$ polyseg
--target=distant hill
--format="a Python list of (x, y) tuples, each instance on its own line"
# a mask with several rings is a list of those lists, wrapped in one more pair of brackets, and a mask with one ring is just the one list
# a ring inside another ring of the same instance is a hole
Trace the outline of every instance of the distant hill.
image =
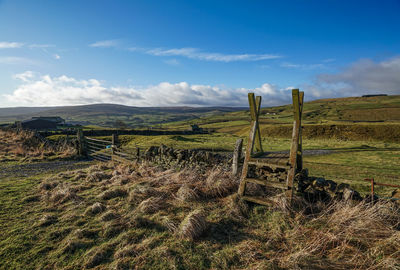
[(61, 116), (69, 122), (78, 123), (86, 125), (95, 125), (111, 127), (115, 126), (116, 121), (122, 121), (129, 126), (133, 127), (138, 126), (145, 126), (174, 121), (188, 120), (201, 117), (210, 116), (223, 113), (241, 110), (245, 108), (231, 107), (137, 107), (112, 104), (94, 104), (90, 105), (71, 106), (49, 107), (26, 107), (0, 108), (0, 123), (11, 122), (29, 119), (34, 116)]
[[(323, 99), (305, 102), (303, 110), (303, 124), (328, 124), (332, 123), (341, 124), (382, 122), (389, 123), (400, 123), (400, 95), (394, 95), (390, 96), (358, 97)], [(174, 128), (178, 129), (188, 124), (198, 124), (205, 128), (213, 128), (219, 131), (234, 133), (249, 127), (250, 115), (248, 108), (246, 110), (222, 113), (184, 122), (174, 122), (165, 124), (164, 127)], [(261, 124), (273, 125), (280, 124), (291, 124), (293, 121), (293, 109), (291, 104), (282, 106), (268, 107), (262, 108), (259, 119)]]
[[(161, 126), (174, 128), (185, 127), (190, 123), (212, 128), (224, 128), (230, 126), (233, 120), (238, 129), (240, 125), (246, 125), (249, 120), (249, 114), (248, 107), (137, 107), (112, 104), (93, 104), (91, 105), (52, 107), (30, 107), (0, 108), (0, 123), (29, 119), (33, 116), (61, 116), (69, 122), (87, 125), (97, 125), (107, 127), (114, 127), (117, 121), (122, 121), (130, 127)], [(327, 122), (400, 122), (400, 94), (390, 96), (356, 97), (323, 99), (305, 102), (303, 112), (303, 123), (308, 124)], [(292, 106), (288, 105), (262, 108), (260, 119), (262, 123), (278, 124), (291, 123), (293, 119)]]

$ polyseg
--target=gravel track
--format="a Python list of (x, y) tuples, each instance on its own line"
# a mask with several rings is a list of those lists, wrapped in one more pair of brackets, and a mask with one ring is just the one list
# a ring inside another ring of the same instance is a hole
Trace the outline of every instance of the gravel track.
[(8, 165), (6, 164), (0, 165), (0, 180), (4, 178), (13, 177), (28, 177), (40, 174), (47, 173), (53, 173), (70, 170), (74, 170), (87, 167), (93, 164), (93, 162), (85, 160), (70, 160), (68, 161), (62, 161), (40, 162), (36, 163), (16, 164)]

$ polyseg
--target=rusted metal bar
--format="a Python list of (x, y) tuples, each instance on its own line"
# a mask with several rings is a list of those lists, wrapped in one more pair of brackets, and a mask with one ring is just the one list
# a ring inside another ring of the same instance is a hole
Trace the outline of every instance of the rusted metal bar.
[(374, 179), (371, 179), (367, 178), (369, 179), (364, 179), (364, 181), (367, 181), (371, 182), (374, 181), (374, 185), (383, 186), (389, 187), (400, 188), (400, 185), (391, 184), (381, 183), (376, 182), (375, 183)]

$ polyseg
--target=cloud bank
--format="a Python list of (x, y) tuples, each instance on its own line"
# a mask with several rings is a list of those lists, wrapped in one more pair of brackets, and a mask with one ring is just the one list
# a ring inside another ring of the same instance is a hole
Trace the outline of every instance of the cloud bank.
[(23, 43), (15, 42), (0, 42), (0, 49), (18, 48), (22, 47), (24, 45)]
[(289, 103), (291, 97), (290, 90), (284, 89), (278, 89), (276, 86), (266, 83), (257, 88), (251, 90), (243, 88), (231, 89), (205, 85), (191, 85), (186, 82), (175, 83), (163, 82), (157, 85), (151, 86), (145, 88), (125, 87), (107, 87), (101, 82), (95, 79), (85, 80), (79, 80), (66, 76), (52, 77), (48, 75), (40, 76), (30, 71), (14, 75), (14, 78), (20, 80), (22, 83), (12, 94), (4, 96), (9, 103), (18, 105), (41, 106), (72, 105), (99, 103), (114, 103), (135, 106), (247, 106), (247, 93), (251, 91), (264, 97), (263, 106)]
[(362, 59), (354, 63), (339, 73), (333, 74), (320, 74), (317, 78), (313, 88), (318, 88), (320, 92), (323, 89), (333, 92), (338, 96), (356, 96), (366, 94), (374, 94), (378, 93), (393, 94), (400, 94), (400, 55), (387, 60), (379, 62), (375, 62), (369, 59)]

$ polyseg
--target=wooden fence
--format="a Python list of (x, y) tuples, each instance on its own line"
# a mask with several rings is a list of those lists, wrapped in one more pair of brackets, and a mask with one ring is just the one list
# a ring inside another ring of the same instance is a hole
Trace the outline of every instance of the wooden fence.
[(78, 130), (77, 137), (77, 151), (80, 156), (87, 156), (92, 158), (96, 160), (105, 161), (115, 160), (116, 161), (128, 161), (139, 160), (143, 149), (137, 147), (132, 151), (122, 150), (119, 148), (118, 137), (116, 134), (112, 134), (111, 140), (105, 140), (84, 136), (82, 130)]
[[(146, 153), (144, 148), (136, 147), (134, 149), (128, 150), (126, 149), (122, 150), (119, 145), (118, 139), (118, 135), (112, 133), (111, 140), (106, 140), (84, 136), (82, 130), (78, 130), (77, 135), (77, 149), (78, 155), (82, 156), (86, 156), (100, 161), (110, 161), (110, 160), (122, 162), (127, 162), (138, 161), (145, 158)], [(236, 175), (240, 174), (242, 159), (242, 146), (243, 140), (239, 139), (236, 143), (232, 158), (232, 174), (236, 176)]]

